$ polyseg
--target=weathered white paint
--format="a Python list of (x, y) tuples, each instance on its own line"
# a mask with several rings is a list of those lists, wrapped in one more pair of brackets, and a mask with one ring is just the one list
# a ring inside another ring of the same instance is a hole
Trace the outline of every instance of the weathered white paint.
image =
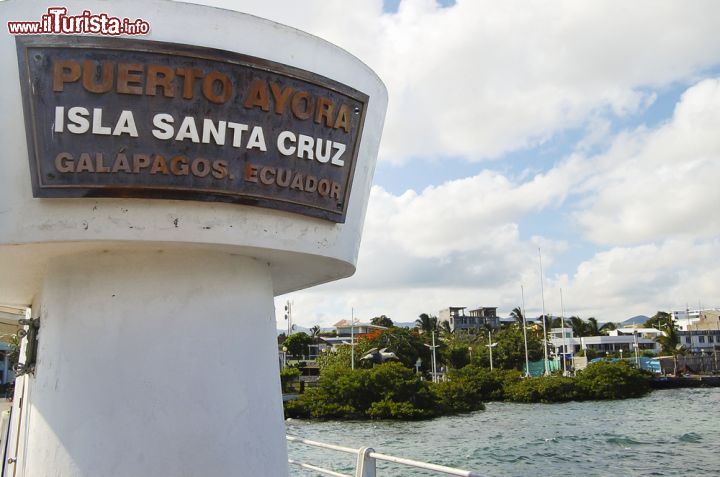
[(158, 251), (87, 253), (53, 259), (33, 309), (39, 310), (42, 325), (37, 370), (26, 415), (28, 434), (24, 475), (52, 475), (115, 476), (159, 475), (286, 475), (283, 432), (264, 432), (284, 428), (276, 358), (275, 323), (270, 272), (266, 264), (253, 259), (220, 253), (182, 253)]
[[(348, 53), (317, 37), (252, 16), (189, 4), (156, 0), (115, 2), (75, 0), (61, 3), (76, 15), (85, 9), (121, 17), (142, 18), (151, 23), (151, 34), (140, 38), (231, 50), (305, 69), (341, 82), (368, 94), (370, 98), (345, 224), (337, 224), (279, 211), (231, 204), (131, 199), (66, 199), (42, 200), (32, 198), (14, 37), (7, 34), (0, 35), (0, 56), (4, 61), (0, 74), (0, 144), (2, 148), (0, 183), (0, 263), (15, 267), (12, 275), (0, 273), (0, 303), (28, 304), (39, 286), (44, 265), (50, 257), (87, 249), (102, 250), (107, 246), (98, 242), (150, 242), (176, 246), (220, 249), (260, 258), (270, 263), (275, 295), (353, 275), (355, 269), (365, 211), (387, 103), (385, 86), (368, 67)], [(53, 3), (11, 1), (0, 3), (0, 17), (9, 20), (38, 20)], [(1, 247), (10, 244), (24, 244), (19, 247)]]
[[(37, 374), (18, 381), (8, 457), (18, 459), (5, 474), (14, 476), (59, 475), (66, 476), (223, 475), (287, 476), (287, 458), (277, 365), (273, 296), (351, 275), (355, 269), (360, 238), (387, 103), (386, 90), (375, 74), (353, 56), (318, 38), (256, 17), (206, 7), (153, 0), (115, 2), (70, 0), (62, 2), (72, 15), (85, 11), (146, 20), (152, 25), (148, 39), (224, 49), (276, 61), (324, 75), (368, 94), (370, 98), (345, 224), (337, 224), (279, 211), (229, 204), (137, 199), (36, 199), (32, 197), (14, 38), (0, 34), (0, 105), (0, 304), (33, 305), (33, 317), (41, 316)], [(2, 20), (38, 20), (53, 2), (0, 2)]]

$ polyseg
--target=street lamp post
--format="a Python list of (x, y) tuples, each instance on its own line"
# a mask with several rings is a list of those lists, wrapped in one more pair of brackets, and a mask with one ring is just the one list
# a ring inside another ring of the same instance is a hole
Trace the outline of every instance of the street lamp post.
[(543, 275), (541, 253), (540, 248), (538, 248), (539, 260), (540, 277), (543, 317), (542, 315), (543, 335), (543, 340), (544, 368), (544, 372), (545, 376), (549, 375), (548, 363), (547, 346), (547, 341), (546, 318), (545, 306), (544, 297), (544, 290)]
[(636, 366), (639, 367), (639, 356), (638, 354), (639, 350), (638, 333), (635, 331), (633, 332), (634, 338), (635, 356)]
[(285, 346), (282, 347), (283, 355), (283, 368), (287, 367), (287, 354), (288, 348)]
[(488, 344), (486, 345), (489, 349), (490, 370), (493, 371), (493, 358), (492, 349), (499, 343), (492, 343), (491, 335), (491, 331), (488, 331)]
[(468, 346), (469, 356), (470, 360), (470, 364), (472, 364), (472, 347), (470, 346)]
[(432, 365), (431, 363), (432, 381), (437, 383), (437, 375), (436, 358), (436, 354), (435, 350), (438, 346), (435, 344), (435, 340), (434, 329), (431, 333), (432, 339), (432, 345), (424, 344), (432, 350)]
[(354, 351), (355, 347), (354, 340), (354, 321), (355, 323), (354, 314), (354, 308), (351, 308), (351, 344), (350, 342), (351, 350), (351, 369), (354, 370), (355, 359), (355, 355)]
[(437, 371), (436, 354), (436, 350), (437, 346), (435, 343), (435, 338), (434, 329), (431, 333), (432, 337), (432, 352), (433, 366), (432, 364), (433, 370), (433, 380), (434, 382), (438, 382)]
[(562, 359), (563, 371), (563, 375), (568, 375), (566, 360), (568, 353), (568, 347), (566, 334), (565, 329), (564, 313), (564, 308), (562, 288), (560, 288), (561, 313), (561, 330), (563, 341), (563, 350)]
[(530, 377), (529, 368), (529, 360), (527, 340), (527, 332), (526, 315), (524, 297), (524, 288), (522, 284), (521, 286), (522, 308), (523, 326), (524, 346), (525, 350), (526, 372), (526, 377)]

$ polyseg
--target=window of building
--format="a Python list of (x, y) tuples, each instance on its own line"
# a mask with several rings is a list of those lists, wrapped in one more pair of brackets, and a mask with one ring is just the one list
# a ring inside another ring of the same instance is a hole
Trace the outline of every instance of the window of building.
[(691, 339), (690, 336), (686, 336), (685, 339), (686, 343), (689, 344), (691, 343)]
[(699, 339), (699, 343), (704, 343), (705, 341), (705, 336), (701, 335), (697, 338)]
[(708, 337), (708, 343), (714, 343), (714, 336), (710, 335)]

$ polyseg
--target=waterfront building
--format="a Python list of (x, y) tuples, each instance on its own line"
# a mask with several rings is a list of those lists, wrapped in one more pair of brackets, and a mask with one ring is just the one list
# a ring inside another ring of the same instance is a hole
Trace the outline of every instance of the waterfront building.
[(500, 320), (497, 315), (497, 307), (480, 307), (466, 311), (467, 307), (449, 307), (440, 311), (438, 317), (438, 322), (448, 322), (451, 332), (456, 332), (472, 334), (476, 334), (489, 329), (497, 329), (500, 325)]
[[(605, 353), (626, 352), (634, 352), (636, 340), (639, 351), (648, 350), (656, 353), (661, 349), (655, 338), (663, 333), (653, 328), (633, 329), (623, 329), (611, 331), (611, 335), (603, 336), (575, 337), (570, 328), (552, 328), (549, 333), (549, 341), (555, 348), (557, 353), (563, 353), (572, 354), (589, 349), (601, 354)], [(624, 334), (623, 331), (630, 331)]]
[(343, 319), (333, 325), (337, 333), (337, 337), (344, 338), (349, 338), (352, 334), (356, 338), (366, 336), (370, 333), (386, 329), (386, 327), (376, 325), (369, 323), (364, 323), (356, 321), (353, 325), (350, 320)]
[(636, 333), (643, 338), (654, 340), (658, 337), (663, 335), (665, 333), (655, 328), (631, 327), (633, 328), (627, 327), (629, 328), (620, 328), (613, 330), (608, 331), (608, 336), (625, 336), (632, 335)]
[(361, 338), (366, 338), (387, 328), (382, 326), (355, 321), (352, 325), (350, 320), (343, 319), (334, 324), (336, 336), (323, 336), (319, 337), (320, 342), (317, 346), (316, 355), (319, 355), (325, 349), (332, 349), (342, 345), (350, 345), (352, 337), (354, 342)]
[(691, 310), (689, 309), (671, 312), (672, 317), (675, 321), (679, 330), (682, 331), (687, 331), (705, 317), (712, 319), (714, 316), (716, 320), (720, 314), (720, 309), (716, 308), (710, 309), (701, 309)]
[(720, 311), (716, 310), (703, 310), (698, 315), (698, 319), (692, 323), (687, 325), (684, 330), (678, 331), (681, 344), (692, 352), (697, 353), (720, 351)]

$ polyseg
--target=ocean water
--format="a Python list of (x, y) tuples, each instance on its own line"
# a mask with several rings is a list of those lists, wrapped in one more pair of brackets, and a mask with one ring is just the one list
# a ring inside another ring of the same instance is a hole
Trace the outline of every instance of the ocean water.
[[(488, 476), (720, 476), (720, 388), (705, 389), (683, 389), (656, 391), (641, 399), (601, 402), (576, 402), (561, 404), (530, 404), (488, 403), (485, 411), (418, 422), (286, 421), (287, 434), (355, 448), (368, 445), (378, 452), (476, 471)], [(289, 442), (289, 457), (353, 475), (354, 457), (348, 454), (317, 449)], [(378, 462), (378, 476), (395, 477), (445, 475)], [(319, 474), (291, 466), (291, 476), (314, 476)]]

